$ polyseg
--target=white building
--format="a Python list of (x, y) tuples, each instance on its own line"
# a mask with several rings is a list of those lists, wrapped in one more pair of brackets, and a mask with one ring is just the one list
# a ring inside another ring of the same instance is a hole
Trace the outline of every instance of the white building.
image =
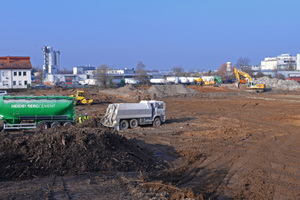
[(297, 70), (300, 70), (300, 54), (297, 54)]
[(43, 49), (42, 50), (44, 55), (44, 62), (43, 66), (44, 78), (46, 77), (46, 74), (57, 74), (59, 71), (59, 61), (60, 51), (54, 51), (52, 47), (50, 46), (45, 46), (41, 48)]
[(111, 69), (107, 70), (107, 74), (135, 74), (135, 72), (134, 68), (130, 69), (127, 68), (123, 69)]
[(27, 88), (27, 85), (31, 83), (31, 72), (32, 68), (30, 60), (30, 57), (14, 57), (9, 56), (5, 57), (0, 57), (0, 89), (16, 89)]
[(95, 67), (89, 66), (80, 66), (76, 67), (73, 67), (73, 74), (87, 74), (92, 75), (95, 70)]
[(274, 70), (285, 71), (300, 70), (300, 65), (297, 65), (297, 60), (299, 53), (296, 58), (296, 56), (292, 56), (289, 54), (282, 54), (276, 57), (268, 57), (263, 60), (265, 61), (261, 61), (261, 70)]

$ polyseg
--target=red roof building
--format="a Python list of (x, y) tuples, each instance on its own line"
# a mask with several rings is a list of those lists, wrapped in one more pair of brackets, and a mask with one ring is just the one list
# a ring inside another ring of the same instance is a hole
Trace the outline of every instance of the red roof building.
[(30, 59), (30, 57), (21, 57), (11, 56), (7, 56), (5, 57), (0, 57), (0, 89), (12, 89), (27, 88), (27, 85), (31, 83), (31, 71), (32, 67)]
[(30, 57), (17, 57), (8, 56), (4, 57), (0, 57), (0, 69), (32, 69), (31, 60), (30, 62)]

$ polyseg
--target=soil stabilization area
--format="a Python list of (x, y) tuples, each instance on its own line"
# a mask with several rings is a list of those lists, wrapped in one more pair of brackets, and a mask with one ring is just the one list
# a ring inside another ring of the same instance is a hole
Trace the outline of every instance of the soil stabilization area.
[[(300, 199), (300, 92), (296, 90), (290, 91), (273, 91), (262, 93), (249, 93), (229, 87), (173, 86), (136, 88), (131, 86), (117, 89), (105, 90), (89, 88), (84, 92), (95, 100), (93, 105), (77, 105), (77, 114), (89, 113), (92, 119), (74, 127), (49, 129), (44, 131), (31, 130), (6, 132), (2, 130), (0, 134), (0, 199)], [(137, 102), (142, 99), (153, 99), (165, 101), (167, 121), (159, 127), (145, 126), (118, 132), (102, 126), (100, 121), (109, 103), (122, 102)], [(46, 95), (59, 94), (64, 95), (76, 92), (75, 90), (52, 89), (47, 91), (35, 90), (29, 92), (33, 94)], [(21, 93), (13, 95), (25, 95)]]

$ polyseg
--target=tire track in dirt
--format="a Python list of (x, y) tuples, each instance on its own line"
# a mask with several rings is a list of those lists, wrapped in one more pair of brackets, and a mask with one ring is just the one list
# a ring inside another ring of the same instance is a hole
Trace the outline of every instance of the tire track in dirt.
[(71, 200), (73, 199), (72, 195), (71, 195), (67, 184), (64, 178), (63, 177), (59, 177), (55, 176), (53, 179), (53, 181), (52, 185), (50, 189), (49, 199), (67, 199)]
[[(266, 188), (274, 187), (272, 196), (274, 195), (277, 185), (283, 188), (279, 191), (283, 191), (291, 189), (299, 193), (300, 193), (300, 184), (299, 174), (294, 172), (297, 172), (297, 157), (300, 152), (294, 149), (298, 146), (295, 143), (295, 139), (297, 136), (294, 129), (290, 127), (283, 127), (282, 125), (272, 124), (273, 129), (275, 129), (278, 134), (278, 128), (283, 132), (288, 132), (290, 133), (274, 140), (273, 134), (263, 138), (251, 147), (247, 153), (247, 158), (255, 158), (244, 163), (240, 168), (247, 169), (248, 172), (244, 171), (243, 172), (245, 178), (249, 174), (250, 179), (257, 178), (264, 183), (271, 185)], [(276, 161), (278, 165), (284, 166), (288, 163), (290, 167), (293, 166), (288, 173), (285, 169), (283, 170), (274, 169), (274, 164)], [(257, 123), (261, 121), (257, 119), (252, 119), (247, 122)], [(286, 158), (285, 151), (291, 154), (290, 158)], [(259, 125), (264, 125), (268, 124), (268, 128), (271, 123), (269, 122), (264, 122)], [(247, 177), (243, 182), (247, 184)], [(231, 175), (231, 177), (235, 177), (234, 172)], [(262, 191), (262, 193), (267, 194), (267, 191)], [(262, 173), (266, 176), (262, 176), (260, 172), (264, 172)], [(294, 150), (293, 154), (290, 150)], [(233, 188), (237, 186), (235, 183)], [(278, 173), (276, 177), (275, 172)], [(289, 196), (285, 194), (286, 198)], [(283, 177), (287, 175), (287, 178)], [(291, 178), (294, 180), (291, 182)], [(235, 180), (231, 182), (237, 182)], [(291, 198), (294, 196), (292, 194)], [(275, 177), (273, 180), (272, 177)], [(227, 181), (230, 182), (230, 179)]]

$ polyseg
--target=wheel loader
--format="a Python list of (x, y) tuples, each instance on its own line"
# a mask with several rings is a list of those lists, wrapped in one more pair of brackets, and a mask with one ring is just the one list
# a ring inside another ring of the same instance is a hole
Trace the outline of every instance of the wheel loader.
[(91, 104), (93, 101), (93, 99), (86, 99), (84, 96), (84, 91), (78, 91), (77, 90), (76, 95), (72, 95), (69, 97), (74, 97), (76, 104)]

